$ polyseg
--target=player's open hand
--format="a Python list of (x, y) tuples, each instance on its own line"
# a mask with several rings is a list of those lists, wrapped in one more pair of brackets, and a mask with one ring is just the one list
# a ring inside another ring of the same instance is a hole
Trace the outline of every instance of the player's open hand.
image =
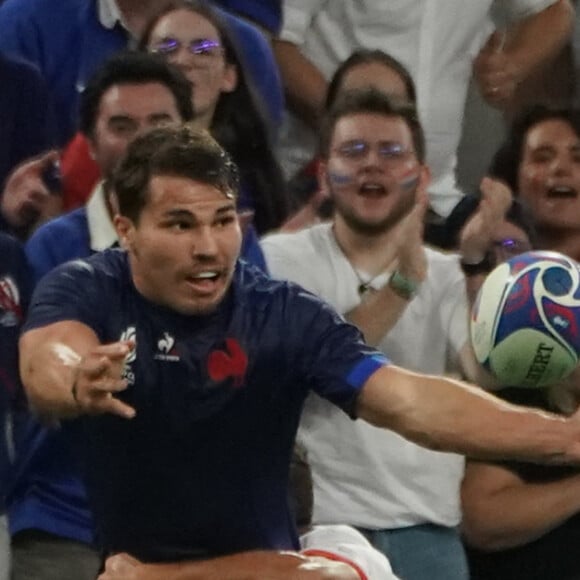
[(83, 413), (94, 415), (109, 413), (132, 419), (135, 415), (135, 410), (114, 396), (127, 388), (127, 382), (123, 377), (126, 358), (135, 346), (132, 341), (121, 341), (114, 343), (95, 347), (84, 356), (76, 368), (72, 394), (78, 406)]

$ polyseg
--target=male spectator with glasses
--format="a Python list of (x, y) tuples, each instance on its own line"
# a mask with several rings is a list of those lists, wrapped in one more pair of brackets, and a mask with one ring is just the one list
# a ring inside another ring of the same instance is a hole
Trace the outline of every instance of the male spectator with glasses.
[[(272, 235), (261, 242), (272, 275), (292, 280), (326, 300), (362, 331), (367, 342), (384, 352), (399, 365), (415, 371), (440, 374), (458, 371), (481, 384), (484, 378), (468, 344), (468, 304), (463, 273), (457, 256), (442, 254), (423, 245), (422, 230), (429, 179), (422, 128), (412, 107), (398, 105), (374, 89), (345, 92), (326, 116), (321, 132), (319, 182), (336, 204), (334, 220), (297, 233)], [(459, 488), (465, 463), (461, 456), (425, 450), (393, 433), (380, 431), (361, 422), (352, 422), (314, 394), (307, 401), (297, 439), (306, 447), (314, 481), (314, 524), (347, 523), (358, 527), (387, 555), (397, 576), (415, 580), (426, 579), (467, 580), (468, 570), (457, 527), (460, 521)], [(481, 186), (489, 194), (494, 217), (502, 212), (506, 196), (502, 185), (488, 180)]]

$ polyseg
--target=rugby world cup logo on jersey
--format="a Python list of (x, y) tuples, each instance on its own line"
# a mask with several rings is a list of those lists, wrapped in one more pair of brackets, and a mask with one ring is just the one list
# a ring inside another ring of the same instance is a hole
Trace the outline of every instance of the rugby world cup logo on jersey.
[(165, 361), (178, 362), (180, 359), (178, 351), (175, 345), (175, 339), (168, 332), (164, 332), (162, 337), (158, 341), (157, 345), (158, 351), (154, 356), (155, 359)]
[(128, 384), (133, 385), (135, 381), (135, 376), (131, 365), (136, 359), (137, 344), (136, 335), (136, 330), (135, 326), (128, 326), (121, 334), (119, 340), (122, 341), (132, 341), (134, 345), (133, 349), (128, 353), (125, 359), (123, 372), (121, 377), (126, 380)]
[(15, 326), (21, 322), (23, 316), (20, 301), (20, 293), (14, 279), (9, 276), (5, 276), (0, 279), (0, 325), (6, 327), (11, 327)]

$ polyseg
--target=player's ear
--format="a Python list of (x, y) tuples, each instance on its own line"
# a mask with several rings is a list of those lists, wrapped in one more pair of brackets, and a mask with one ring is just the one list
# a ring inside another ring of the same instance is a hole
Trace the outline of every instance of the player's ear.
[(125, 216), (123, 216), (117, 213), (114, 218), (114, 224), (117, 234), (120, 246), (124, 249), (130, 251), (133, 249), (133, 244), (135, 227), (131, 219)]

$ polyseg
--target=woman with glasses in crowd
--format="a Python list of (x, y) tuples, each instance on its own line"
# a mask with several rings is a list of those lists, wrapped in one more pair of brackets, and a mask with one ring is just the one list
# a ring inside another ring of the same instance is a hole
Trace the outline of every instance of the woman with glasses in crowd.
[(240, 210), (254, 212), (253, 222), (259, 235), (278, 228), (287, 216), (287, 203), (282, 173), (273, 152), (273, 127), (267, 120), (265, 104), (260, 101), (245, 72), (245, 65), (225, 22), (211, 6), (201, 0), (177, 0), (168, 4), (148, 25), (140, 43), (141, 48), (161, 55), (181, 69), (192, 84), (192, 96), (197, 125), (208, 130), (232, 156), (240, 168), (241, 188), (238, 204)]

